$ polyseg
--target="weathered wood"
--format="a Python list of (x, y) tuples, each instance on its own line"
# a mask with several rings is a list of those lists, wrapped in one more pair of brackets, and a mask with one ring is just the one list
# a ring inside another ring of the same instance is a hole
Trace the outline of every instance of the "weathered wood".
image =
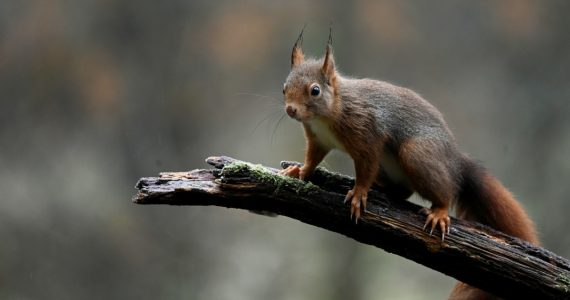
[[(287, 216), (300, 221), (345, 235), (360, 242), (372, 245), (401, 256), (505, 298), (542, 299), (570, 299), (570, 262), (554, 253), (496, 231), (483, 225), (452, 218), (451, 232), (442, 243), (438, 231), (432, 236), (422, 228), (426, 217), (417, 213), (420, 207), (407, 201), (389, 201), (377, 186), (369, 193), (368, 210), (356, 224), (349, 219), (349, 205), (343, 203), (344, 195), (354, 182), (350, 177), (332, 173), (319, 167), (308, 183), (277, 175), (278, 169), (249, 164), (224, 156), (207, 158), (207, 162), (217, 169), (195, 170), (189, 172), (161, 173), (159, 177), (142, 178), (137, 184), (139, 191), (132, 200), (138, 204), (211, 205), (267, 212)], [(290, 166), (293, 162), (284, 162), (283, 166)]]

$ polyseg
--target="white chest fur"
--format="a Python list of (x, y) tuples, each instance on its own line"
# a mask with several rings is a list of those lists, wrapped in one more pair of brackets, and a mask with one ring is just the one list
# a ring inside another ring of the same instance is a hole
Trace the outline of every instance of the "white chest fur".
[(329, 149), (338, 149), (342, 151), (346, 152), (344, 147), (338, 139), (332, 130), (327, 122), (318, 118), (314, 118), (316, 119), (311, 120), (306, 123), (314, 134), (318, 142), (323, 146)]
[[(344, 152), (346, 152), (345, 148), (336, 136), (326, 121), (317, 118), (307, 122), (305, 124), (310, 128), (319, 144), (330, 150), (334, 149), (338, 149)], [(388, 151), (384, 151), (381, 159), (380, 166), (392, 182), (403, 185), (411, 189), (410, 181), (392, 153)]]

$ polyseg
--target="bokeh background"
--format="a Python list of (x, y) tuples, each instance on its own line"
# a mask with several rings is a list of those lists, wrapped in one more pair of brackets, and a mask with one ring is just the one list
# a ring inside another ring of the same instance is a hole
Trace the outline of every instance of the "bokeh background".
[[(335, 234), (284, 217), (270, 218), (223, 208), (139, 206), (130, 203), (138, 177), (154, 176), (161, 171), (179, 171), (205, 167), (204, 158), (217, 153), (275, 166), (282, 160), (303, 159), (304, 138), (299, 124), (283, 116), (281, 102), (282, 83), (288, 73), (291, 48), (303, 24), (307, 24), (304, 46), (305, 54), (323, 55), (329, 24), (333, 22), (336, 62), (344, 74), (385, 80), (416, 90), (442, 110), (463, 149), (479, 159), (517, 195), (537, 224), (545, 247), (563, 256), (570, 257), (569, 217), (570, 141), (570, 22), (568, 1), (336, 1), (202, 1), (178, 0), (150, 1), (33, 0), (27, 1), (0, 1), (0, 299), (444, 299), (455, 280), (417, 264)], [(325, 167), (353, 175), (351, 159), (337, 152), (326, 158)]]

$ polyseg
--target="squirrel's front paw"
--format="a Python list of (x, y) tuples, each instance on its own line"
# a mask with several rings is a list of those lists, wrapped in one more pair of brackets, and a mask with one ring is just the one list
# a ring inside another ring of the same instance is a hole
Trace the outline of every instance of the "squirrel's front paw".
[(296, 165), (292, 165), (280, 171), (279, 173), (286, 176), (296, 178), (300, 178), (301, 173), (301, 169), (300, 167)]
[(304, 167), (300, 167), (295, 165), (296, 166), (290, 166), (280, 172), (280, 174), (291, 177), (300, 179), (301, 180), (305, 180), (310, 176), (309, 171), (306, 170), (308, 169), (303, 166)]
[(356, 224), (361, 215), (361, 209), (366, 211), (367, 194), (367, 190), (357, 187), (355, 187), (347, 193), (345, 198), (344, 203), (348, 202), (350, 199), (351, 206), (351, 211), (350, 209), (351, 216), (351, 220), (354, 214)]

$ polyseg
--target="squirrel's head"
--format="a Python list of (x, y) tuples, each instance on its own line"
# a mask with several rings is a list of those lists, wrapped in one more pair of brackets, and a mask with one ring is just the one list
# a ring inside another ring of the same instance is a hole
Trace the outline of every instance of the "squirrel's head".
[(336, 86), (337, 78), (332, 51), (332, 37), (330, 32), (324, 57), (321, 59), (305, 59), (301, 46), (303, 35), (302, 30), (293, 48), (291, 58), (291, 70), (284, 84), (283, 89), (285, 104), (285, 110), (290, 117), (302, 122), (310, 121), (313, 118), (321, 116), (330, 116), (336, 102)]

